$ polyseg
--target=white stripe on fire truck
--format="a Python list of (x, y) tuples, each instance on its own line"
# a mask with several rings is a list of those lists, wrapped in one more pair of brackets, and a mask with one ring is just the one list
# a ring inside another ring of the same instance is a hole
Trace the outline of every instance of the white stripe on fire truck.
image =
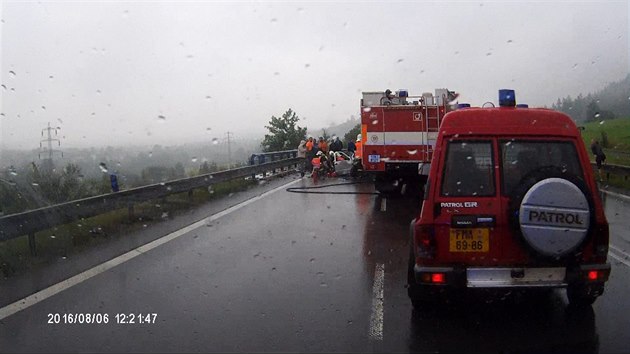
[(367, 135), (366, 145), (418, 145), (423, 143), (425, 144), (434, 146), (437, 138), (437, 132), (368, 132)]

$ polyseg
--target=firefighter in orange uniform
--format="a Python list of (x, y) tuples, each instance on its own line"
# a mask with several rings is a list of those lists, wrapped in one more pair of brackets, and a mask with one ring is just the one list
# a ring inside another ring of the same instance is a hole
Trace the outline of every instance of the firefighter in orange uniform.
[(362, 157), (362, 138), (361, 134), (357, 134), (357, 139), (355, 143), (356, 149), (355, 154), (355, 158), (361, 159)]

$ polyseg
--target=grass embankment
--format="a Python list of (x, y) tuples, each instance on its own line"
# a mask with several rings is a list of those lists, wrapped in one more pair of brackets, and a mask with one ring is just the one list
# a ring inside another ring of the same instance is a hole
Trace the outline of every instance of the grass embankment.
[(37, 256), (31, 256), (27, 236), (23, 236), (0, 243), (0, 277), (8, 277), (28, 269), (35, 268), (56, 261), (64, 260), (86, 249), (97, 246), (114, 238), (121, 237), (161, 221), (167, 220), (180, 213), (210, 201), (237, 191), (243, 190), (257, 182), (253, 180), (235, 180), (213, 185), (210, 191), (206, 189), (196, 189), (190, 198), (187, 192), (171, 195), (165, 198), (145, 202), (134, 205), (134, 218), (130, 220), (127, 207), (93, 217), (81, 220), (36, 233)]
[[(599, 141), (603, 148), (606, 155), (606, 163), (621, 165), (626, 166), (630, 166), (630, 118), (622, 118), (618, 119), (597, 122), (592, 122), (580, 125), (585, 128), (582, 132), (583, 139), (592, 162), (594, 162), (594, 157), (591, 152), (590, 145), (593, 138)], [(630, 190), (630, 180), (621, 176), (612, 175), (604, 183), (608, 185)]]

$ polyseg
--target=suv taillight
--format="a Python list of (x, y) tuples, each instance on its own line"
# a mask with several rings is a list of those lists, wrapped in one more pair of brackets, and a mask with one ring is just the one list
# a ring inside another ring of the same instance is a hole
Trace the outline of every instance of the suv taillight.
[(435, 230), (433, 226), (421, 225), (416, 225), (414, 232), (415, 243), (416, 245), (417, 257), (424, 258), (433, 258), (435, 255), (436, 247), (435, 234)]

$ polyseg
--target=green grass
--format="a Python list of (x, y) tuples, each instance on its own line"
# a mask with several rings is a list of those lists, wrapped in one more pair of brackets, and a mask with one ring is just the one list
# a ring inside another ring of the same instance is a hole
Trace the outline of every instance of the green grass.
[(7, 277), (21, 273), (28, 269), (37, 268), (56, 261), (62, 261), (89, 248), (97, 247), (113, 238), (121, 237), (150, 225), (172, 217), (184, 211), (237, 191), (243, 190), (258, 182), (251, 180), (233, 180), (213, 185), (210, 191), (206, 189), (196, 189), (190, 198), (187, 192), (171, 195), (166, 198), (144, 202), (134, 205), (134, 218), (130, 220), (127, 208), (120, 209), (49, 229), (36, 233), (37, 256), (31, 256), (28, 244), (28, 236), (23, 236), (0, 243), (0, 277)]
[(591, 139), (596, 138), (602, 145), (602, 132), (608, 135), (608, 147), (603, 146), (607, 159), (607, 163), (630, 166), (630, 118), (622, 118), (618, 119), (597, 122), (592, 122), (581, 125), (585, 128), (582, 132), (582, 136), (592, 161), (594, 158), (590, 151)]

